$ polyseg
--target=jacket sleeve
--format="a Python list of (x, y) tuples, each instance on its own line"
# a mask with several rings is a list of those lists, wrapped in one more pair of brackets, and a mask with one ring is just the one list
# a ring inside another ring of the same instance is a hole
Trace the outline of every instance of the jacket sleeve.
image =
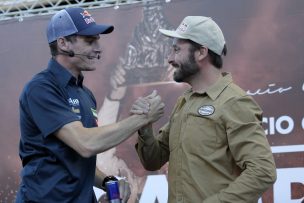
[(171, 120), (176, 111), (180, 108), (183, 99), (180, 97), (174, 107), (168, 123), (163, 126), (159, 131), (158, 135), (154, 137), (153, 131), (152, 124), (139, 130), (138, 142), (135, 146), (137, 152), (142, 164), (146, 170), (152, 170), (150, 171), (159, 170), (169, 159), (170, 152), (169, 145), (169, 139)]
[(225, 189), (203, 201), (205, 203), (222, 203), (227, 202), (232, 203), (246, 203), (257, 202), (259, 198), (276, 180), (276, 169), (272, 153), (263, 128), (262, 125), (262, 111), (258, 105), (251, 97), (246, 95), (240, 98), (229, 101), (225, 109), (225, 113), (224, 122), (226, 126), (227, 136), (229, 148), (232, 154), (234, 159), (241, 170), (240, 176)]
[(169, 159), (169, 131), (168, 124), (169, 126), (168, 122), (164, 127), (160, 129), (159, 134), (156, 138), (153, 134), (153, 132), (152, 125), (143, 129), (139, 130), (138, 142), (135, 146), (137, 152), (142, 164), (146, 170), (155, 171), (155, 170), (159, 170)]

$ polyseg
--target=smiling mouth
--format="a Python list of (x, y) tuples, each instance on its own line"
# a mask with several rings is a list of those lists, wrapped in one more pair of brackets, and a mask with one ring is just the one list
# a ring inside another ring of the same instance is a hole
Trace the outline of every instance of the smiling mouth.
[(96, 55), (98, 56), (87, 56), (88, 59), (93, 60), (91, 59), (95, 59), (99, 60), (100, 59), (100, 55)]
[(170, 66), (171, 66), (170, 69), (172, 68), (173, 69), (178, 69), (179, 67), (179, 65), (175, 63), (171, 63)]

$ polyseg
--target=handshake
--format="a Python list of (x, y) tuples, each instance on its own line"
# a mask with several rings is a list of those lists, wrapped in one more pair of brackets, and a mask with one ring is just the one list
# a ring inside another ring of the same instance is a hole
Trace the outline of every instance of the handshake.
[(156, 121), (163, 116), (164, 112), (164, 108), (165, 106), (161, 99), (162, 98), (158, 95), (156, 90), (154, 90), (151, 94), (145, 97), (139, 97), (134, 103), (131, 108), (130, 113), (133, 114), (140, 115), (144, 115), (147, 120), (149, 124), (154, 122)]

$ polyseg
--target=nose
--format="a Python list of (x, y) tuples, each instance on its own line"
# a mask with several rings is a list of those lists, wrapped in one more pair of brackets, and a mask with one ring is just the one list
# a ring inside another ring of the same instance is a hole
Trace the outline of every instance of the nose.
[(97, 53), (102, 53), (101, 45), (99, 43), (99, 35), (98, 38), (95, 40), (94, 41), (92, 44), (93, 51)]
[(174, 62), (174, 55), (172, 50), (168, 55), (167, 58), (168, 63), (170, 64)]
[(94, 52), (100, 55), (102, 53), (102, 49), (100, 45), (98, 44), (94, 47), (93, 51), (94, 49)]
[(102, 54), (102, 49), (100, 47), (99, 49), (95, 49), (94, 52), (100, 55)]

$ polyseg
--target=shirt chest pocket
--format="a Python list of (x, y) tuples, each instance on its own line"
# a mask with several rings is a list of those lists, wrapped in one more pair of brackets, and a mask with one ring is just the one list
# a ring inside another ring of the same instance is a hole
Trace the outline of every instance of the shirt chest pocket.
[(223, 146), (226, 141), (225, 131), (222, 126), (210, 117), (203, 117), (190, 115), (187, 119), (186, 125), (183, 138), (183, 145), (185, 150), (192, 154), (200, 154), (203, 156), (210, 155), (222, 146)]

